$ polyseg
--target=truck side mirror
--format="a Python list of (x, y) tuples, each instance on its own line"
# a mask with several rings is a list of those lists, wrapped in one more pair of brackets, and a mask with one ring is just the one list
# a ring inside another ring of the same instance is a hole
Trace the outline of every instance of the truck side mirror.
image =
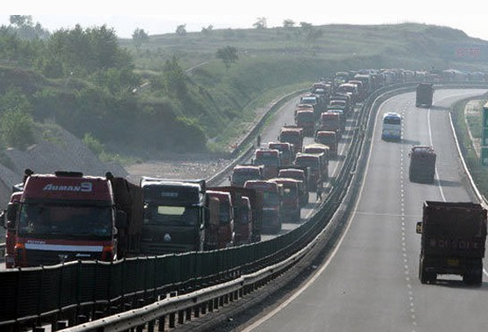
[(422, 222), (417, 222), (416, 227), (416, 233), (418, 234), (422, 234)]
[(121, 210), (117, 210), (116, 213), (116, 221), (115, 219), (116, 228), (120, 230), (121, 229), (128, 227), (128, 223), (127, 216), (126, 212)]
[(6, 210), (2, 210), (0, 213), (0, 222), (6, 230), (7, 226), (7, 223), (5, 218), (6, 216)]
[[(8, 228), (14, 228), (16, 224), (17, 214), (20, 204), (19, 202), (13, 202), (15, 203), (8, 204), (6, 212), (4, 217), (5, 227)], [(6, 221), (5, 219), (6, 216)]]

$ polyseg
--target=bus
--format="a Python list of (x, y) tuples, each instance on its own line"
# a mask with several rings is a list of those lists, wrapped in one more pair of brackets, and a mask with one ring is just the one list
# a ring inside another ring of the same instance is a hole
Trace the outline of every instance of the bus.
[(387, 112), (389, 113), (384, 114), (382, 121), (382, 140), (392, 140), (399, 141), (401, 138), (401, 125), (402, 119), (400, 114), (392, 112)]

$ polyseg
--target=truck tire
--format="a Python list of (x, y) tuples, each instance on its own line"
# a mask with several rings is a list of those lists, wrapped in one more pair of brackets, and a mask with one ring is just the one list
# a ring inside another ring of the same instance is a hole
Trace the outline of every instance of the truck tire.
[(424, 262), (423, 258), (420, 259), (419, 268), (419, 278), (422, 284), (433, 283), (435, 283), (437, 278), (437, 274), (432, 272), (428, 272), (426, 271), (424, 266)]
[(463, 282), (467, 285), (478, 286), (479, 288), (482, 284), (482, 270), (471, 270), (463, 275)]

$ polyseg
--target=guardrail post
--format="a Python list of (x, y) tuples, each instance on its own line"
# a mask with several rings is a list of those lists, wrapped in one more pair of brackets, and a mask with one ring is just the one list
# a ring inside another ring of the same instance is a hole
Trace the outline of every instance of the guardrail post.
[(189, 308), (187, 309), (186, 310), (186, 321), (191, 321), (192, 311), (192, 310), (193, 309)]
[(195, 305), (194, 310), (194, 314), (195, 318), (199, 318), (200, 316), (200, 307), (199, 305)]
[(173, 313), (170, 313), (169, 316), (169, 328), (175, 328), (175, 315), (177, 314)]
[(155, 322), (153, 319), (152, 321), (150, 321), (148, 322), (148, 326), (147, 328), (148, 332), (154, 332)]
[(184, 310), (180, 310), (179, 312), (178, 310), (178, 324), (182, 325), (183, 323), (184, 325), (185, 317), (185, 312)]
[(165, 315), (158, 317), (158, 331), (160, 332), (164, 332), (165, 330), (165, 324), (166, 320)]
[(199, 306), (201, 306), (201, 312), (204, 316), (207, 312), (207, 304), (205, 303), (203, 303)]

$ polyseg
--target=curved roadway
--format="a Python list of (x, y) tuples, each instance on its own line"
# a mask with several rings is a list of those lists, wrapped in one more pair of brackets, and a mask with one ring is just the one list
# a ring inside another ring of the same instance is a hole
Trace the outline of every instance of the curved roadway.
[[(410, 331), (482, 331), (487, 329), (486, 304), (488, 285), (486, 270), (481, 288), (466, 287), (458, 276), (440, 276), (436, 285), (422, 285), (418, 278), (418, 265), (420, 246), (420, 235), (415, 233), (415, 223), (421, 220), (422, 205), (425, 200), (468, 201), (475, 200), (466, 183), (450, 124), (449, 107), (456, 100), (480, 95), (487, 90), (466, 90), (437, 90), (434, 95), (434, 106), (429, 109), (415, 107), (414, 93), (405, 93), (392, 98), (383, 103), (378, 113), (367, 170), (359, 199), (344, 235), (332, 256), (316, 273), (307, 284), (265, 317), (255, 322), (244, 331)], [(408, 179), (409, 149), (412, 144), (432, 144), (437, 151), (436, 182), (431, 185), (410, 183)], [(380, 117), (386, 111), (393, 111), (403, 114), (403, 138), (401, 142), (385, 142), (380, 139)]]

